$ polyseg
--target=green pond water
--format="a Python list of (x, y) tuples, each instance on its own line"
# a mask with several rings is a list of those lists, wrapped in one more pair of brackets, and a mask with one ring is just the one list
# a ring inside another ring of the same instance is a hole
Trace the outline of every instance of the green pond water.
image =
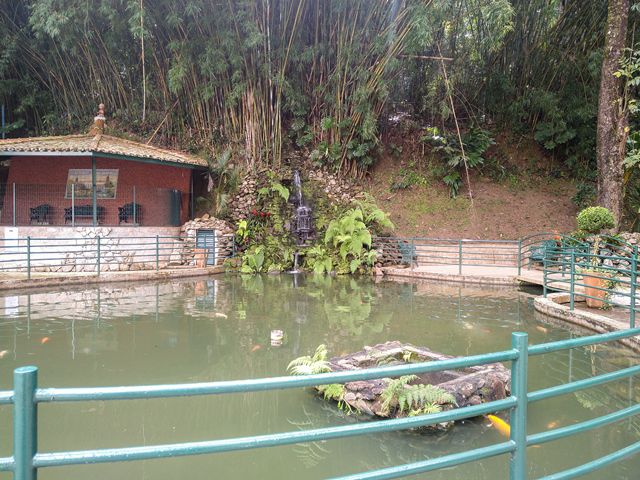
[[(317, 345), (324, 342), (333, 356), (389, 340), (401, 340), (452, 355), (467, 355), (508, 349), (511, 331), (529, 332), (531, 344), (586, 334), (559, 325), (533, 311), (531, 294), (511, 289), (472, 288), (431, 283), (399, 282), (280, 275), (247, 277), (233, 276), (159, 283), (116, 285), (58, 291), (4, 294), (0, 299), (0, 389), (10, 389), (13, 368), (25, 365), (38, 365), (40, 386), (100, 386), (171, 383), (254, 378), (283, 375), (290, 359), (313, 352)], [(40, 451), (55, 451), (174, 443), (281, 432), (368, 421), (344, 414), (305, 389), (274, 392), (156, 400), (40, 405)], [(41, 469), (39, 479), (165, 479), (188, 478), (247, 479), (319, 479), (417, 461), (505, 440), (484, 418), (459, 423), (446, 434), (434, 435), (400, 432), (225, 454), (124, 463)], [(586, 462), (639, 440), (640, 422), (627, 421), (564, 440), (528, 449), (530, 479)], [(638, 401), (640, 390), (627, 380), (531, 405), (529, 412), (529, 433), (533, 433), (598, 416)], [(616, 346), (583, 349), (531, 358), (529, 389), (538, 389), (631, 365), (639, 360), (633, 353)], [(437, 479), (508, 479), (508, 455), (412, 478)], [(638, 479), (640, 458), (636, 457), (584, 478)], [(0, 406), (0, 456), (11, 455), (11, 409)], [(282, 346), (270, 346), (270, 331), (278, 328), (286, 333)]]

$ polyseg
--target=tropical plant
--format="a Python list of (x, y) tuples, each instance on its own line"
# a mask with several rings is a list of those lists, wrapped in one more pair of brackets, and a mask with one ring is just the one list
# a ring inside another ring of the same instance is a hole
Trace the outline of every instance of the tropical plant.
[(326, 360), (328, 352), (325, 344), (321, 344), (316, 349), (313, 356), (303, 356), (291, 361), (287, 367), (287, 370), (294, 375), (309, 375), (314, 374), (327, 373), (332, 371), (330, 365)]
[(272, 181), (269, 187), (264, 187), (258, 190), (258, 198), (264, 197), (268, 195), (273, 192), (277, 194), (286, 202), (288, 201), (290, 196), (290, 192), (288, 188), (284, 186), (280, 183), (276, 181)]
[(258, 245), (250, 248), (242, 254), (242, 263), (239, 272), (251, 274), (263, 272), (265, 265), (265, 247), (262, 245)]
[(398, 397), (403, 394), (408, 384), (419, 378), (415, 375), (406, 375), (395, 379), (390, 380), (385, 388), (381, 393), (380, 397), (382, 401), (381, 408), (387, 415), (391, 411), (392, 407), (396, 407), (398, 404)]
[(450, 393), (440, 387), (428, 384), (408, 385), (419, 378), (415, 375), (407, 375), (389, 381), (386, 387), (381, 394), (382, 403), (381, 408), (388, 415), (393, 408), (397, 408), (399, 412), (412, 416), (424, 414), (439, 413), (444, 405), (457, 405), (455, 397)]
[(319, 274), (330, 273), (333, 269), (333, 261), (331, 256), (325, 247), (318, 245), (307, 249), (305, 253), (305, 262), (307, 266), (312, 269), (314, 273)]
[(346, 211), (341, 217), (330, 222), (324, 237), (325, 246), (326, 244), (338, 249), (340, 258), (344, 261), (349, 261), (349, 268), (352, 274), (363, 264), (372, 264), (375, 259), (375, 252), (373, 253), (369, 250), (372, 244), (372, 237), (370, 232), (364, 222), (364, 216), (361, 208), (354, 208)]
[(232, 149), (227, 148), (213, 160), (209, 159), (209, 172), (211, 179), (216, 184), (213, 188), (212, 202), (213, 212), (216, 216), (220, 216), (224, 214), (231, 194), (236, 190), (239, 182), (239, 172), (231, 162), (232, 154)]

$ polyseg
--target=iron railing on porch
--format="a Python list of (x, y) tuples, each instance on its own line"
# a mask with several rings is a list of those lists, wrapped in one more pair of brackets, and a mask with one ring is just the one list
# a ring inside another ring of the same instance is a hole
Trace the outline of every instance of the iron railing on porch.
[(138, 226), (180, 226), (193, 210), (193, 195), (178, 190), (136, 185), (118, 185), (114, 192), (96, 193), (91, 186), (68, 184), (34, 184), (10, 183), (0, 186), (0, 225), (9, 226)]
[[(34, 480), (39, 469), (51, 467), (129, 461), (236, 451), (403, 430), (473, 417), (506, 410), (510, 412), (510, 435), (507, 441), (409, 464), (393, 465), (377, 470), (341, 476), (340, 480), (397, 478), (450, 467), (491, 457), (509, 454), (509, 480), (524, 480), (528, 479), (527, 448), (579, 434), (632, 417), (640, 413), (640, 403), (586, 421), (529, 435), (527, 425), (527, 408), (529, 404), (623, 379), (631, 378), (640, 372), (639, 365), (531, 392), (527, 388), (529, 357), (628, 338), (640, 334), (640, 328), (616, 332), (529, 346), (527, 333), (512, 333), (512, 346), (503, 351), (433, 362), (296, 377), (285, 377), (189, 384), (83, 388), (39, 388), (37, 367), (21, 367), (14, 371), (14, 390), (0, 392), (0, 405), (13, 405), (13, 456), (0, 459), (0, 471), (11, 471), (15, 480)], [(38, 447), (38, 429), (42, 427), (39, 421), (38, 405), (65, 402), (107, 401), (141, 399), (149, 401), (161, 398), (268, 391), (440, 371), (488, 364), (495, 362), (511, 362), (512, 382), (511, 395), (504, 399), (434, 414), (282, 433), (216, 440), (161, 445), (58, 452), (39, 452)], [(640, 452), (640, 440), (613, 453), (596, 458), (589, 462), (542, 478), (552, 480), (573, 478), (595, 471)]]

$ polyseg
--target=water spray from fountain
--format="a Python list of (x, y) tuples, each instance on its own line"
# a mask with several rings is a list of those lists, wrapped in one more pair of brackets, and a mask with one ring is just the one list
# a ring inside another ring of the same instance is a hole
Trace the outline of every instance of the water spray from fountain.
[[(296, 208), (295, 214), (294, 231), (297, 238), (297, 245), (300, 247), (306, 245), (313, 232), (312, 215), (312, 209), (306, 203), (303, 196), (302, 187), (302, 183), (299, 171), (295, 169), (293, 177), (294, 193), (294, 204)], [(299, 273), (299, 261), (300, 251), (294, 253), (294, 265), (292, 273)]]

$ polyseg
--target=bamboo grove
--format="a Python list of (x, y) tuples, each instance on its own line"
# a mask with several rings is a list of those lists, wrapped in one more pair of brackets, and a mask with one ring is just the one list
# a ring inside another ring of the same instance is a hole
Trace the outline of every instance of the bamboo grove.
[(115, 125), (150, 142), (215, 154), (231, 146), (248, 168), (279, 165), (289, 150), (301, 150), (321, 164), (347, 175), (361, 175), (373, 163), (385, 120), (398, 111), (408, 112), (425, 124), (450, 128), (454, 110), (466, 125), (491, 124), (534, 135), (540, 144), (566, 161), (568, 166), (586, 177), (592, 171), (597, 97), (607, 3), (600, 0), (188, 0), (23, 0), (0, 5), (0, 29), (3, 39), (0, 57), (0, 100), (8, 111), (7, 133), (59, 133), (83, 129), (99, 102), (104, 102)]

